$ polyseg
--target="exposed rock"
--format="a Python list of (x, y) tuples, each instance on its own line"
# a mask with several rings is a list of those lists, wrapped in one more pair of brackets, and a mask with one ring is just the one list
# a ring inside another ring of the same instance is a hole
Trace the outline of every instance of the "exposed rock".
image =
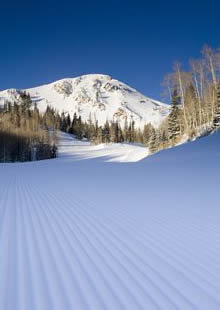
[(54, 88), (59, 94), (63, 94), (65, 96), (70, 96), (72, 94), (73, 90), (72, 83), (68, 81), (64, 80), (65, 81), (57, 82), (58, 83), (54, 84)]

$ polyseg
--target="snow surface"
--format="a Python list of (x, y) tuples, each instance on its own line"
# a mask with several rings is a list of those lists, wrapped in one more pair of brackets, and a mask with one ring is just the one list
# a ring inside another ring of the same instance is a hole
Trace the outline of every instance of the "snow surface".
[(78, 144), (80, 151), (73, 154), (73, 147), (77, 148), (77, 143), (65, 135), (62, 138), (59, 158), (37, 162), (8, 164), (0, 164), (0, 310), (54, 310), (91, 309), (98, 310), (137, 309), (152, 310), (156, 309), (177, 310), (220, 310), (220, 242), (219, 169), (220, 148), (218, 134), (197, 141), (164, 151), (135, 163), (106, 162), (111, 156), (81, 160), (81, 148), (90, 146)]
[(72, 160), (73, 156), (79, 159), (85, 159), (99, 157), (105, 157), (106, 161), (123, 162), (135, 162), (140, 160), (144, 158), (149, 155), (149, 150), (142, 145), (135, 144), (123, 143), (118, 144), (114, 143), (94, 145), (89, 142), (85, 141), (81, 141), (73, 138), (73, 136), (60, 132), (59, 135), (60, 139), (59, 148), (59, 157), (67, 157)]
[[(88, 121), (90, 118), (94, 123), (97, 119), (99, 125), (103, 125), (106, 120), (117, 120), (123, 125), (126, 118), (129, 122), (134, 119), (136, 127), (142, 127), (149, 122), (157, 128), (169, 113), (170, 109), (169, 105), (160, 102), (149, 98), (143, 95), (134, 89), (123, 83), (107, 75), (97, 74), (91, 74), (78, 77), (60, 80), (50, 84), (37, 87), (25, 90), (31, 95), (33, 101), (36, 102), (41, 112), (46, 110), (47, 105), (51, 106), (61, 113), (69, 113), (71, 118), (75, 112), (82, 117), (83, 120)], [(19, 102), (19, 90), (14, 89), (10, 89), (0, 92), (0, 106), (4, 104), (7, 100), (12, 102), (16, 101)]]

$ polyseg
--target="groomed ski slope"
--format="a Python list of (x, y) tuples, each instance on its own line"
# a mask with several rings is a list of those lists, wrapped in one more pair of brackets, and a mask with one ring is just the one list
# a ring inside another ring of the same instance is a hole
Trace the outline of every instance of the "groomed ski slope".
[(144, 158), (149, 155), (149, 150), (141, 144), (135, 144), (123, 143), (117, 144), (113, 143), (107, 144), (92, 145), (90, 142), (77, 140), (72, 137), (74, 136), (59, 132), (59, 139), (60, 140), (59, 147), (59, 151), (58, 156), (64, 159), (70, 158), (70, 160), (75, 159), (85, 159), (101, 157), (105, 157), (105, 161), (112, 162), (136, 162)]
[(220, 215), (219, 192), (219, 161), (220, 155), (219, 142), (220, 136), (216, 135), (188, 144), (162, 152), (138, 162), (106, 162), (116, 157), (110, 152), (101, 153), (104, 157), (89, 158), (92, 152), (90, 148), (87, 155), (82, 144), (74, 146), (73, 140), (63, 135), (58, 159), (37, 162), (9, 164), (0, 164), (0, 310), (71, 310), (91, 309), (98, 310), (137, 309), (152, 310), (156, 309), (177, 310), (220, 310)]

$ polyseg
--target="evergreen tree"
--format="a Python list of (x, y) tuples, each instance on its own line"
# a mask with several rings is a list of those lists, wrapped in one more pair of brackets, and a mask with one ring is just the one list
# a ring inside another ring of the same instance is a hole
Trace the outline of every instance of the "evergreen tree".
[(143, 134), (143, 142), (147, 147), (148, 145), (149, 144), (153, 129), (154, 129), (152, 125), (150, 123), (146, 125), (144, 125)]
[(123, 133), (124, 131), (123, 137), (124, 135), (124, 141), (129, 142), (129, 136), (128, 129), (128, 125), (127, 116), (124, 123), (124, 128)]
[(174, 90), (172, 98), (172, 105), (171, 112), (168, 117), (168, 130), (169, 138), (173, 144), (175, 144), (178, 136), (180, 136), (180, 110), (178, 107), (179, 101), (179, 97), (177, 91), (178, 90)]
[(66, 118), (66, 131), (69, 132), (71, 131), (71, 121), (69, 113), (68, 114)]
[(110, 128), (108, 120), (107, 120), (104, 126), (104, 132), (103, 133), (104, 137), (104, 141), (105, 143), (109, 143), (110, 141)]
[(116, 143), (120, 143), (124, 142), (124, 139), (123, 132), (121, 128), (120, 124), (118, 124), (118, 142)]
[(159, 142), (157, 133), (155, 129), (153, 127), (151, 134), (151, 136), (149, 144), (149, 149), (151, 153), (154, 153), (158, 151), (159, 147)]
[(135, 122), (132, 120), (131, 119), (128, 129), (128, 142), (132, 143), (135, 142)]
[(215, 114), (213, 122), (213, 127), (215, 130), (220, 128), (220, 81), (217, 86), (217, 99), (215, 111)]
[(168, 133), (164, 130), (161, 132), (160, 139), (161, 148), (164, 149), (168, 146), (168, 139), (169, 141), (167, 134)]

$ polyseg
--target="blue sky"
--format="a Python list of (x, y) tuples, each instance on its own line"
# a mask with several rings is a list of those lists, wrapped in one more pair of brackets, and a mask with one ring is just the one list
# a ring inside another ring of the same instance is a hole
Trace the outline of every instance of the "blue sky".
[(129, 84), (149, 96), (160, 99), (161, 89), (160, 84), (165, 74), (170, 71), (175, 60), (186, 63), (190, 57), (199, 58), (201, 48), (206, 42), (215, 48), (220, 46), (219, 34), (220, 6), (217, 1), (169, 1), (125, 1), (121, 0), (95, 1), (20, 1), (12, 1), (8, 4), (1, 4), (0, 32), (1, 36), (0, 59), (0, 89), (13, 87), (18, 88), (26, 88), (50, 82), (66, 77), (72, 77), (87, 73), (106, 73)]

